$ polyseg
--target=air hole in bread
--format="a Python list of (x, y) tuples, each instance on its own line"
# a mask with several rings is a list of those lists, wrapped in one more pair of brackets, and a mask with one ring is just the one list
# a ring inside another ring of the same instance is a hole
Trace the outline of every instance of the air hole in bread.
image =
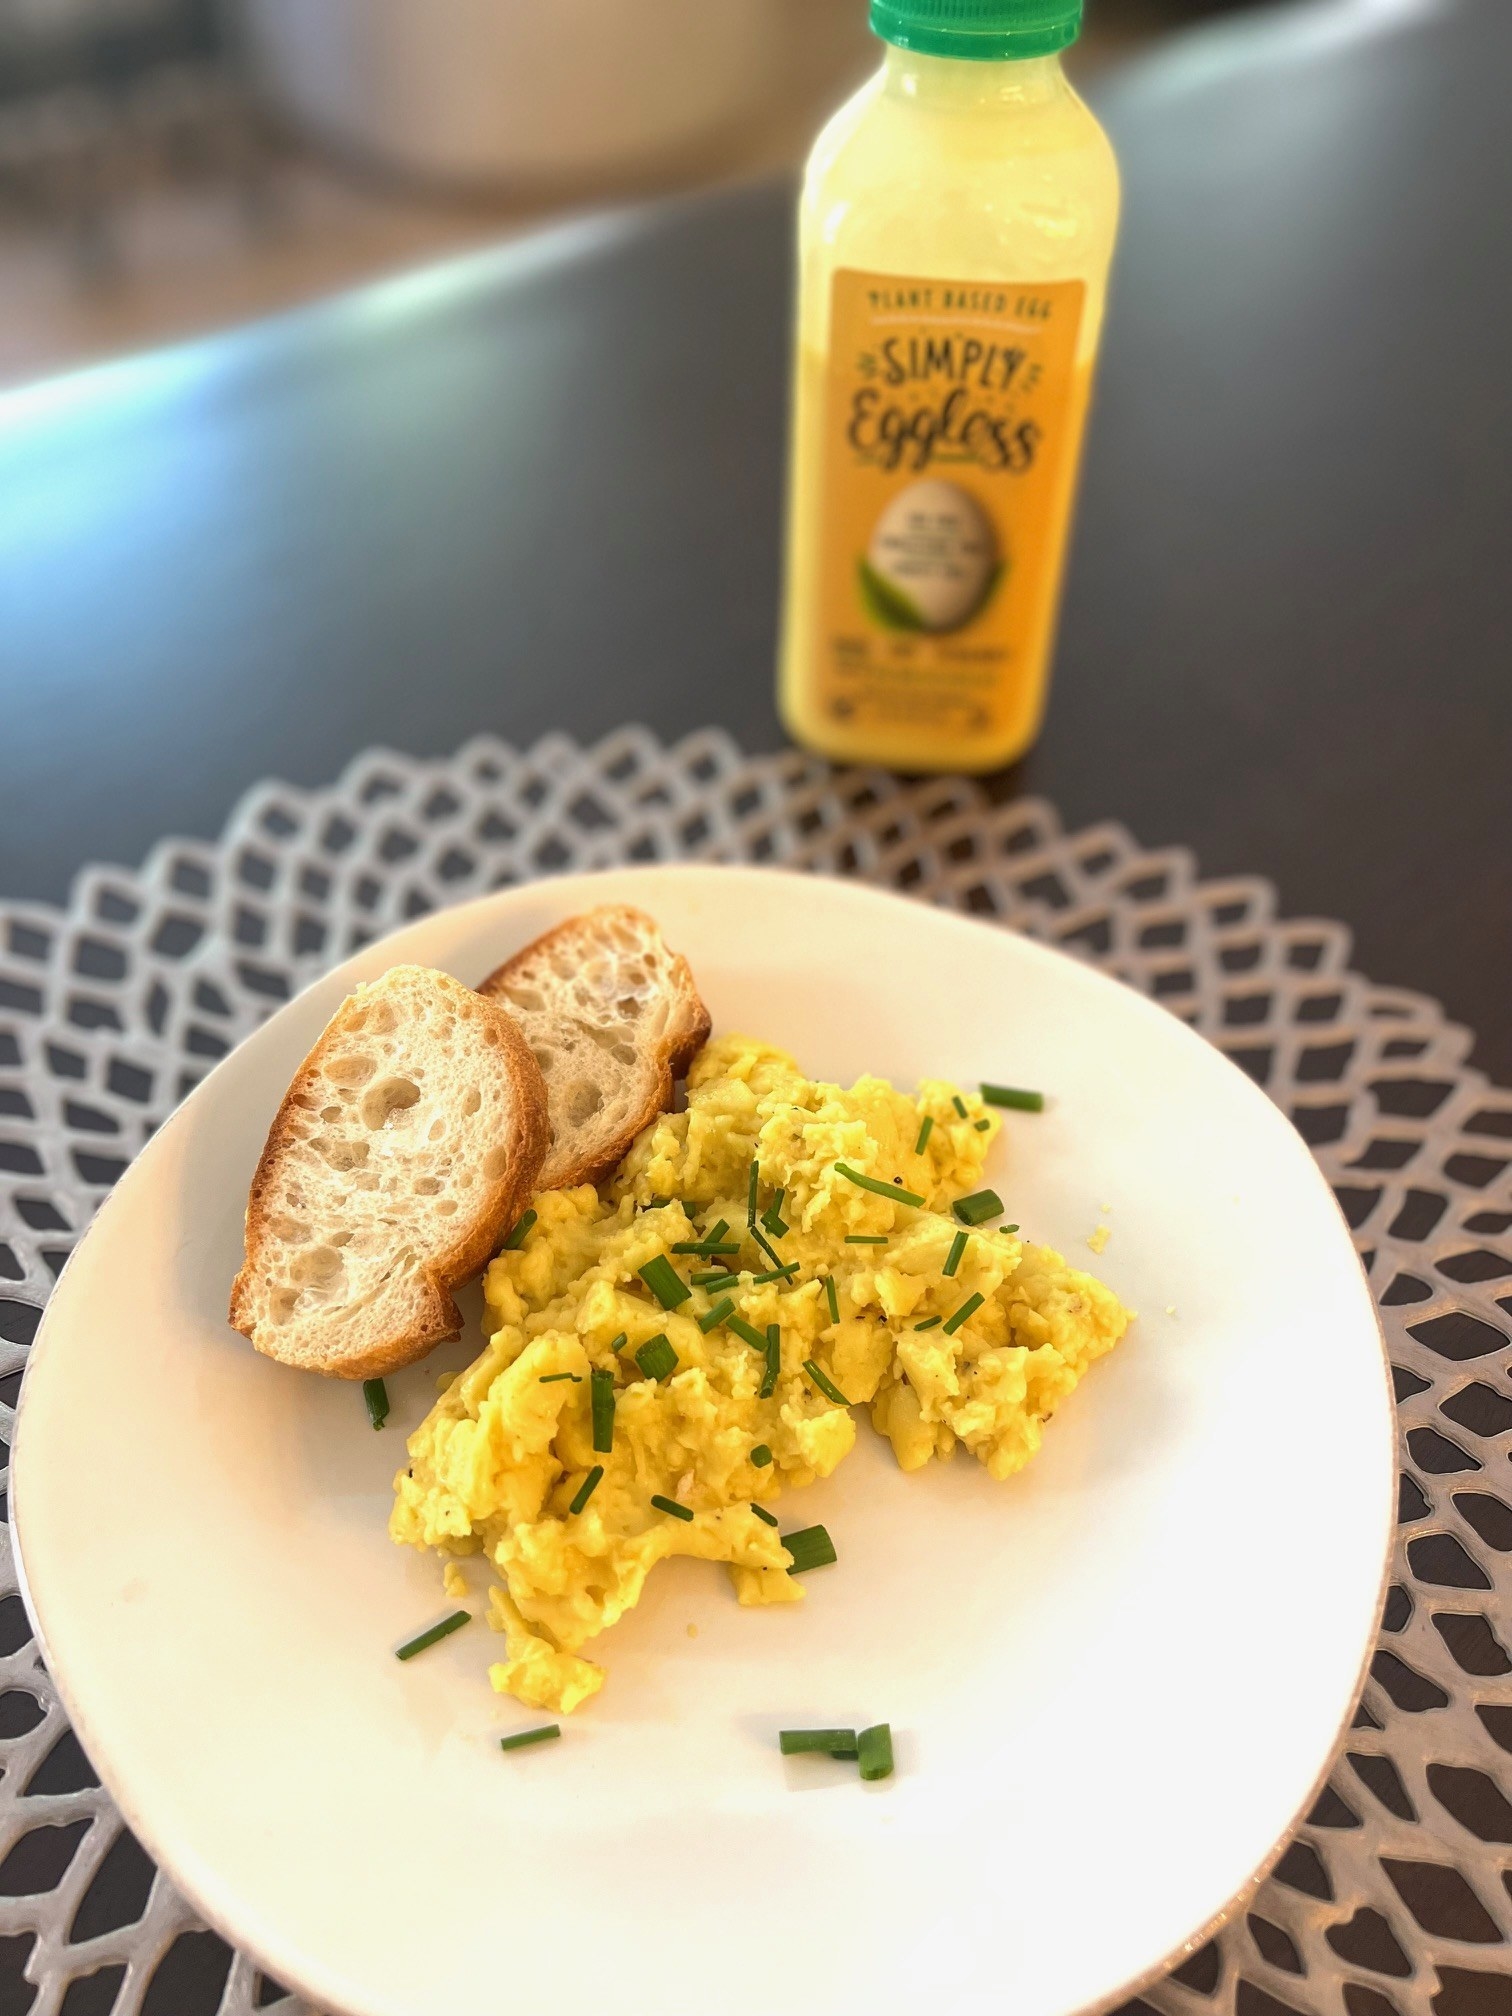
[(474, 1115), (480, 1110), (482, 1103), (482, 1094), (475, 1088), (471, 1088), (465, 1096), (462, 1109), (465, 1117), (470, 1117)]
[(327, 1079), (339, 1086), (356, 1087), (363, 1085), (372, 1077), (377, 1065), (372, 1057), (359, 1053), (348, 1053), (331, 1058), (324, 1067), (324, 1074)]
[(512, 987), (505, 990), (505, 997), (514, 1005), (528, 1012), (543, 1012), (546, 1005), (543, 997), (536, 989), (517, 987)]
[(424, 1176), (416, 1179), (413, 1185), (414, 1193), (421, 1196), (433, 1196), (438, 1194), (441, 1188), (440, 1182), (436, 1177)]
[(533, 1047), (533, 1054), (539, 1067), (544, 1075), (552, 1069), (555, 1061), (555, 1052), (544, 1046)]
[(284, 1244), (297, 1245), (307, 1242), (311, 1236), (310, 1225), (286, 1215), (270, 1217), (268, 1229), (275, 1238)]
[(445, 1127), (442, 1119), (438, 1118), (432, 1122), (428, 1132), (427, 1138), (433, 1142), (439, 1141), (444, 1137)]
[(336, 1105), (330, 1105), (321, 1109), (320, 1118), (327, 1123), (335, 1122), (342, 1117), (342, 1109)]
[(348, 1139), (338, 1135), (316, 1137), (312, 1145), (330, 1167), (339, 1173), (349, 1172), (365, 1164), (369, 1156), (369, 1146), (365, 1141)]
[(488, 1181), (497, 1181), (507, 1172), (511, 1159), (509, 1150), (501, 1146), (497, 1146), (487, 1151), (482, 1160), (482, 1173)]
[[(366, 1015), (366, 1025), (378, 1034), (391, 1034), (397, 1026), (397, 1015), (392, 1005), (388, 1001), (379, 1000), (371, 1003)], [(360, 1023), (353, 1023), (354, 1027), (364, 1026)]]
[(448, 1216), (454, 1214), (458, 1206), (454, 1199), (446, 1198), (440, 1198), (434, 1208), (438, 1214)]
[(602, 1089), (590, 1079), (579, 1079), (569, 1088), (564, 1102), (568, 1123), (574, 1126), (582, 1126), (599, 1111), (603, 1103)]
[(329, 1244), (325, 1243), (311, 1247), (297, 1256), (290, 1268), (290, 1280), (301, 1288), (317, 1291), (321, 1296), (328, 1296), (344, 1275), (345, 1269), (341, 1253)]
[(401, 1077), (388, 1077), (370, 1087), (361, 1102), (361, 1117), (368, 1128), (376, 1130), (393, 1125), (400, 1115), (417, 1103), (420, 1097), (419, 1087), (410, 1079)]

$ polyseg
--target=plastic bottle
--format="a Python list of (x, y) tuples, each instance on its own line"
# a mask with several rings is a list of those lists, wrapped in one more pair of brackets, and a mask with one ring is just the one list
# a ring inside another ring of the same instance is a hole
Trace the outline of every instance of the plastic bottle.
[(1061, 574), (1118, 214), (1118, 175), (1109, 140), (1064, 76), (1060, 53), (1080, 33), (1082, 0), (872, 0), (871, 26), (887, 45), (882, 69), (831, 121), (812, 150), (801, 204), (798, 326), (780, 704), (797, 740), (842, 761), (874, 762), (905, 770), (997, 768), (1031, 745), (1043, 713)]

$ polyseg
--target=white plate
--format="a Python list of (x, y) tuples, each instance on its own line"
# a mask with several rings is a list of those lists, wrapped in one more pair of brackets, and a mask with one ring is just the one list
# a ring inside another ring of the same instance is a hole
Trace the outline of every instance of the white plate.
[[(1000, 930), (847, 883), (690, 866), (542, 882), (425, 919), (358, 956), (285, 1009), (212, 1073), (123, 1178), (59, 1283), (30, 1359), (14, 1460), (14, 1507), (29, 1605), (76, 1730), (134, 1830), (207, 1918), (317, 2003), (361, 2016), (482, 2016), (554, 2006), (665, 2016), (791, 2016), (945, 2008), (1054, 2016), (1119, 1999), (1242, 1893), (1308, 1802), (1349, 1712), (1374, 1635), (1394, 1507), (1393, 1419), (1378, 1325), (1343, 1222), (1305, 1145), (1242, 1073), (1165, 1012), (1078, 963)], [(224, 1322), (248, 1177), (283, 1085), (346, 990), (397, 960), (428, 961), (472, 982), (548, 924), (608, 898), (643, 903), (692, 959), (718, 1030), (743, 1029), (790, 1048), (810, 1074), (985, 1077), (1047, 1088), (1044, 1117), (1013, 1116), (989, 1172), (1028, 1232), (1102, 1272), (1141, 1319), (1060, 1413), (1035, 1464), (1004, 1486), (969, 1459), (906, 1478), (868, 1427), (838, 1475), (794, 1501), (835, 1533), (841, 1558), (792, 1610), (740, 1611), (720, 1569), (682, 1561), (656, 1571), (642, 1607), (601, 1642), (609, 1685), (551, 1747), (501, 1757), (496, 1735), (540, 1718), (490, 1694), (483, 1671), (498, 1641), (477, 1625), (403, 1666), (391, 1646), (447, 1609), (436, 1567), (386, 1539), (390, 1480), (440, 1364), (472, 1355), (475, 1336), (393, 1382), (391, 1428), (374, 1435), (357, 1391), (260, 1360)], [(777, 1755), (780, 1726), (889, 1720), (898, 1774), (866, 1787), (848, 1769)], [(1099, 1221), (1113, 1229), (1101, 1261), (1084, 1244)]]

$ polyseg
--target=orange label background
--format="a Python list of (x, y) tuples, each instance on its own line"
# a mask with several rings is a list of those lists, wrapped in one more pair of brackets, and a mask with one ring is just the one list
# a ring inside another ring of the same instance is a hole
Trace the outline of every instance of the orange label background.
[[(834, 719), (927, 735), (993, 735), (1024, 713), (1027, 683), (1041, 681), (1089, 373), (1076, 371), (1077, 342), (1085, 291), (1082, 281), (1010, 284), (927, 282), (844, 269), (834, 277), (829, 379), (825, 397), (824, 495), (817, 662), (820, 705)], [(993, 525), (1005, 572), (985, 606), (958, 629), (934, 634), (886, 629), (866, 611), (857, 575), (887, 503), (918, 480), (937, 475), (972, 495)], [(970, 386), (970, 409), (987, 412), (1009, 433), (1028, 422), (1039, 431), (1032, 464), (1020, 473), (987, 467), (955, 450), (920, 467), (911, 452), (894, 471), (878, 466), (850, 439), (858, 392), (880, 390), (883, 400), (937, 407), (952, 388), (948, 378), (888, 387), (881, 345), (891, 338), (895, 355), (909, 355), (909, 340), (953, 337), (1023, 352), (1006, 388)]]

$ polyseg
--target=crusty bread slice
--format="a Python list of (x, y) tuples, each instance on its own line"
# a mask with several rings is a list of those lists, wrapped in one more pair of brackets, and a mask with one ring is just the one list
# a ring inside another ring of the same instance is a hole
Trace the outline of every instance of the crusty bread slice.
[(273, 1124), (251, 1185), (246, 1218), (246, 1260), (231, 1290), (230, 1320), (260, 1351), (289, 1365), (352, 1380), (373, 1378), (412, 1362), (461, 1329), (451, 1292), (479, 1270), (517, 1219), (534, 1188), (550, 1135), (545, 1088), (527, 1042), (509, 1013), (443, 973), (400, 965), (348, 997), (294, 1077)]
[(570, 920), (532, 943), (487, 978), (479, 991), (507, 1006), (520, 1022), (545, 1078), (553, 1138), (537, 1186), (549, 1190), (600, 1179), (615, 1167), (643, 1127), (671, 1104), (674, 1084), (709, 1036), (711, 1023), (686, 960), (668, 949), (654, 920), (638, 909), (606, 905)]

